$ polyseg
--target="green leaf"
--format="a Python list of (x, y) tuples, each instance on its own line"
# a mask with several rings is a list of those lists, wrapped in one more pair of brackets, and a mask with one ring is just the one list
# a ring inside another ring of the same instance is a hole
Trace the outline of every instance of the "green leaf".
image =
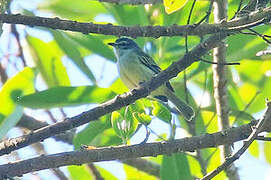
[(126, 180), (156, 180), (157, 178), (144, 172), (137, 169), (131, 166), (124, 164), (123, 163), (124, 170), (126, 173), (126, 178), (127, 176)]
[(129, 90), (120, 79), (119, 77), (110, 87), (110, 89), (114, 92), (118, 94), (122, 94), (126, 92), (129, 92)]
[[(227, 60), (230, 61), (238, 61), (244, 59), (259, 59), (259, 57), (256, 57), (256, 53), (265, 48), (266, 47), (266, 43), (262, 39), (257, 37), (258, 36), (250, 36), (242, 34), (236, 34), (238, 35), (228, 37), (227, 42), (228, 46), (227, 51)], [(253, 29), (259, 33), (266, 34), (270, 34), (271, 29), (267, 26), (259, 26)]]
[[(271, 147), (271, 143), (267, 141), (265, 142), (264, 143), (264, 153), (266, 161), (270, 164), (271, 164), (271, 155), (270, 151)], [(267, 136), (270, 137), (270, 136), (271, 135)]]
[(260, 149), (259, 144), (257, 141), (253, 141), (253, 143), (249, 146), (248, 151), (251, 155), (257, 158), (259, 158), (260, 153)]
[[(196, 177), (202, 177), (203, 175), (201, 171), (202, 168), (199, 162), (195, 157), (191, 156), (187, 156), (188, 162), (190, 167), (194, 167), (189, 170), (191, 170), (191, 174)], [(202, 154), (201, 153), (202, 157), (203, 158), (204, 158)]]
[(96, 178), (92, 177), (92, 176), (87, 166), (85, 165), (78, 166), (72, 165), (73, 166), (68, 166), (68, 170), (70, 174), (70, 178), (73, 180), (92, 180), (93, 178), (93, 180)]
[(98, 166), (95, 167), (99, 170), (99, 171), (101, 175), (103, 178), (103, 179), (108, 180), (106, 179), (114, 180), (118, 180), (114, 175), (105, 169)]
[(170, 14), (176, 11), (177, 11), (183, 7), (188, 1), (189, 0), (163, 0), (163, 1), (165, 8), (166, 13)]
[(111, 117), (111, 123), (114, 130), (118, 136), (122, 138), (124, 143), (127, 143), (128, 139), (133, 135), (137, 127), (138, 123), (137, 119), (133, 117), (132, 113), (133, 113), (132, 107), (128, 106), (125, 109), (124, 114), (122, 114), (116, 111), (112, 112)]
[(119, 137), (123, 137), (123, 130), (126, 128), (120, 123), (125, 122), (124, 119), (120, 113), (116, 111), (115, 111), (111, 113), (111, 121), (112, 127), (116, 133)]
[(39, 10), (44, 10), (47, 12), (51, 12), (58, 16), (66, 19), (70, 19), (80, 21), (86, 21), (88, 22), (101, 13), (106, 13), (106, 9), (103, 6), (103, 4), (97, 1), (75, 0), (77, 1), (71, 0), (49, 0), (47, 1), (42, 1), (44, 2), (39, 4)]
[(82, 34), (76, 33), (67, 33), (66, 35), (77, 43), (83, 47), (87, 49), (93, 53), (97, 54), (107, 59), (115, 62), (115, 56), (113, 52), (113, 49), (109, 48), (109, 46), (108, 45), (104, 43), (105, 38), (101, 36), (87, 35), (87, 36)]
[(160, 103), (156, 101), (152, 101), (153, 108), (152, 110), (152, 114), (162, 120), (168, 123), (171, 121), (172, 117), (172, 115), (169, 109), (164, 106), (166, 105), (160, 104)]
[(136, 24), (144, 25), (148, 25), (149, 23), (149, 19), (145, 9), (144, 6), (137, 6), (133, 7), (129, 6), (121, 5), (116, 6), (108, 3), (103, 5), (107, 8), (107, 11), (114, 17), (118, 24), (123, 25), (138, 25)]
[(83, 130), (76, 134), (73, 140), (73, 143), (75, 147), (75, 149), (80, 149), (81, 145), (88, 145), (97, 146), (101, 146), (101, 145), (99, 140), (99, 144), (97, 144), (93, 141), (100, 135), (101, 135), (105, 134), (103, 132), (108, 129), (111, 128), (110, 120), (110, 116), (108, 115), (101, 117), (98, 121), (94, 121), (89, 123), (86, 128), (83, 129)]
[(30, 51), (33, 57), (33, 59), (43, 78), (46, 83), (49, 87), (60, 86), (69, 86), (70, 84), (69, 78), (67, 74), (66, 69), (63, 65), (61, 61), (61, 57), (63, 56), (62, 52), (54, 41), (49, 42), (51, 43), (46, 43), (37, 38), (31, 37), (32, 36), (27, 36), (27, 41), (30, 48)]
[(134, 119), (135, 119), (139, 122), (147, 126), (148, 125), (149, 125), (151, 121), (151, 117), (148, 115), (144, 113), (135, 112), (132, 114)]
[(107, 88), (102, 88), (95, 86), (85, 86), (71, 87), (59, 86), (61, 87), (56, 87), (24, 96), (20, 97), (17, 102), (17, 103), (26, 107), (32, 108), (34, 109), (43, 108), (47, 109), (57, 107), (73, 106), (92, 103), (100, 103), (105, 101), (114, 97), (115, 95), (112, 91)]
[[(78, 43), (77, 43), (70, 39), (69, 38), (66, 33), (59, 31), (54, 30), (50, 30), (50, 31), (53, 35), (55, 40), (58, 44), (59, 46), (66, 54), (77, 66), (94, 84), (96, 84), (96, 80), (93, 74), (84, 61), (84, 60), (81, 56), (81, 54), (79, 50), (78, 49)], [(92, 45), (90, 44), (89, 44), (90, 46)]]
[(163, 158), (160, 172), (161, 178), (163, 180), (173, 179), (176, 180), (190, 180), (194, 179), (191, 174), (188, 161), (185, 153), (176, 153), (178, 154), (173, 154), (170, 156), (164, 155)]
[(31, 68), (27, 67), (22, 70), (22, 71), (18, 73), (13, 77), (8, 80), (3, 86), (0, 92), (0, 138), (2, 138), (8, 131), (10, 129), (16, 124), (21, 117), (23, 113), (23, 108), (15, 103), (18, 97), (22, 96), (23, 95), (31, 93), (35, 91), (34, 86), (34, 82), (36, 74), (35, 70)]

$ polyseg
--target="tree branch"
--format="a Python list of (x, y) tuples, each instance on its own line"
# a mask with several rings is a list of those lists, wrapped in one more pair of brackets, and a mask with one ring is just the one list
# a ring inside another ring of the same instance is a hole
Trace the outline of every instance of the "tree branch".
[(125, 4), (134, 5), (149, 4), (156, 4), (164, 2), (161, 0), (98, 0), (101, 2), (113, 3), (118, 4)]
[[(248, 138), (252, 131), (254, 126), (259, 122), (254, 120), (247, 124), (239, 127), (235, 127), (219, 132), (211, 134), (205, 134), (200, 136), (196, 136), (179, 139), (170, 141), (150, 143), (126, 146), (106, 147), (89, 150), (83, 150), (67, 152), (49, 155), (43, 155), (38, 157), (6, 164), (0, 166), (0, 179), (8, 177), (20, 176), (27, 173), (44, 169), (53, 168), (62, 166), (73, 165), (80, 165), (86, 163), (102, 161), (116, 160), (120, 160), (148, 156), (155, 156), (163, 154), (169, 155), (173, 153), (189, 151), (190, 152), (200, 149), (206, 148), (217, 147), (218, 145), (229, 144)], [(265, 119), (267, 119), (264, 127), (259, 130), (271, 132), (271, 108), (268, 108), (264, 116)]]
[(85, 23), (67, 20), (62, 20), (58, 18), (48, 18), (33, 16), (28, 16), (17, 14), (16, 15), (0, 14), (0, 22), (4, 23), (15, 24), (20, 24), (27, 25), (32, 27), (37, 26), (45, 27), (55, 29), (65, 30), (77, 32), (81, 32), (85, 34), (92, 33), (108, 35), (123, 36), (127, 36), (135, 38), (140, 36), (147, 37), (153, 37), (157, 38), (163, 36), (174, 36), (197, 35), (202, 36), (208, 34), (212, 34), (220, 32), (235, 32), (240, 31), (244, 29), (250, 28), (268, 21), (271, 17), (271, 6), (260, 11), (256, 11), (249, 14), (248, 16), (237, 18), (228, 22), (224, 22), (219, 24), (209, 24), (191, 25), (177, 26), (179, 25), (165, 26), (118, 26), (110, 24), (103, 24)]
[(113, 99), (101, 104), (94, 108), (90, 110), (76, 116), (70, 118), (66, 118), (64, 121), (56, 123), (32, 132), (32, 133), (19, 137), (3, 141), (0, 144), (0, 155), (4, 155), (33, 143), (41, 141), (47, 138), (85, 124), (91, 121), (99, 120), (99, 117), (112, 112), (130, 104), (141, 98), (148, 96), (151, 92), (170, 79), (177, 76), (179, 72), (183, 71), (184, 69), (188, 67), (193, 63), (197, 61), (198, 57), (202, 56), (217, 45), (222, 39), (226, 38), (227, 34), (225, 33), (220, 33), (212, 36), (197, 46), (177, 62), (172, 63), (168, 68), (157, 75), (150, 80), (144, 83), (138, 87), (127, 93), (117, 96)]
[[(49, 126), (49, 124), (45, 122), (40, 121), (35, 119), (34, 118), (24, 114), (16, 125), (17, 126), (23, 128), (25, 128), (31, 131), (33, 131), (44, 127)], [(72, 145), (73, 139), (75, 132), (71, 131), (67, 131), (67, 132), (59, 134), (52, 137), (57, 141), (61, 141)]]
[[(136, 159), (129, 159), (121, 161), (121, 162), (131, 166), (147, 173), (155, 176), (158, 177), (160, 176), (160, 167), (159, 165), (147, 160), (138, 158)], [(19, 127), (25, 128), (31, 131), (50, 125), (48, 123), (42, 122), (24, 114), (20, 120), (17, 124), (18, 128)], [(61, 141), (70, 144), (72, 144), (73, 139), (74, 135), (74, 132), (68, 131), (67, 132), (51, 137), (53, 138), (57, 141)]]
[[(219, 65), (225, 63), (226, 59), (226, 54), (227, 46), (225, 41), (222, 41), (218, 47), (214, 48), (213, 53), (213, 62), (218, 63), (218, 65), (213, 64), (213, 76), (214, 96), (215, 102), (217, 115), (218, 127), (219, 131), (222, 131), (230, 127), (229, 120), (229, 107), (228, 103), (227, 84), (227, 72), (228, 68), (223, 65)], [(227, 19), (228, 4), (228, 0), (222, 0), (214, 2), (214, 12), (213, 10), (215, 24)], [(226, 161), (226, 158), (231, 156), (232, 152), (231, 145), (229, 144), (227, 145), (219, 146), (221, 159), (222, 162)], [(240, 179), (238, 174), (237, 169), (232, 163), (225, 171), (227, 176), (231, 180), (238, 180)]]

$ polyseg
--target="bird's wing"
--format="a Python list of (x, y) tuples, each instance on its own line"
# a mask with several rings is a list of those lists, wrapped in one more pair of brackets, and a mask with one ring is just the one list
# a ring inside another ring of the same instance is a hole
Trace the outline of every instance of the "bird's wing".
[(157, 74), (162, 71), (161, 70), (161, 69), (149, 55), (143, 52), (141, 52), (140, 56), (137, 57), (139, 57), (139, 61), (154, 72), (156, 74)]
[[(139, 57), (139, 61), (154, 72), (155, 74), (159, 74), (157, 73), (161, 72), (161, 68), (156, 64), (152, 57), (151, 57), (147, 54), (143, 52), (142, 51)], [(170, 83), (168, 82), (166, 82), (166, 86), (173, 92), (174, 92), (174, 90)]]

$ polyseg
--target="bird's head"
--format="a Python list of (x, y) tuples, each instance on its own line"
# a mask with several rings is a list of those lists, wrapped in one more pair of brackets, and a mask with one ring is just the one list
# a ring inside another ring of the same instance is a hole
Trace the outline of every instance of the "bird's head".
[(113, 43), (109, 43), (107, 44), (114, 47), (114, 49), (116, 56), (121, 56), (125, 54), (126, 53), (136, 50), (140, 49), (138, 45), (137, 46), (136, 42), (129, 38), (123, 37), (118, 39)]

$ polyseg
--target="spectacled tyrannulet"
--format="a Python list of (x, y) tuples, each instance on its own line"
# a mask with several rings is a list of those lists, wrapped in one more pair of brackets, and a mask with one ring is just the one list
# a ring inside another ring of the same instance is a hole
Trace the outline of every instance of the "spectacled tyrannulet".
[[(117, 60), (117, 64), (120, 76), (121, 79), (126, 86), (130, 89), (132, 89), (139, 85), (139, 84), (149, 80), (156, 74), (157, 74), (162, 70), (154, 61), (150, 56), (143, 52), (139, 46), (131, 39), (127, 38), (119, 38), (113, 43), (108, 44), (114, 47), (114, 52), (116, 56)], [(176, 106), (181, 113), (187, 120), (191, 120), (194, 116), (194, 112), (192, 108), (176, 96), (172, 87), (170, 83), (166, 81), (165, 85), (161, 86), (151, 93), (151, 96), (163, 101), (166, 102), (169, 100)]]

